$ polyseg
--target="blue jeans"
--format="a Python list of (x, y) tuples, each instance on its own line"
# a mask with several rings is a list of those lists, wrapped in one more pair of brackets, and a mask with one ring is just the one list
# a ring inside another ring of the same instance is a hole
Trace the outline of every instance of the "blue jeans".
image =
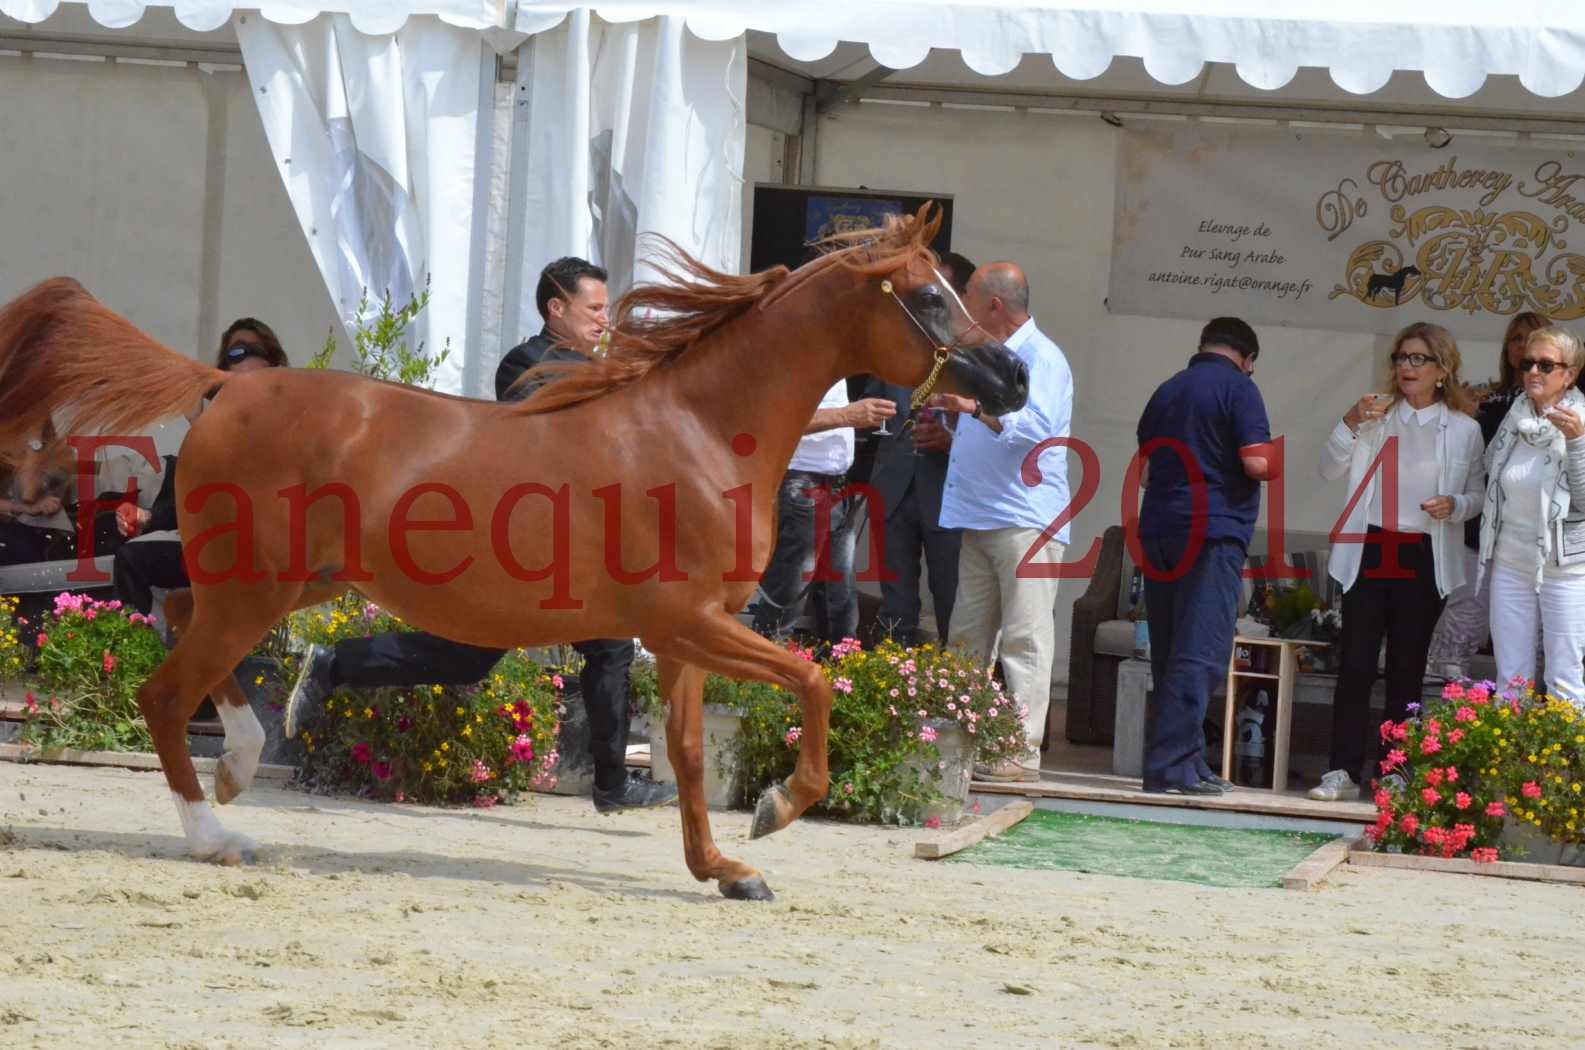
[(857, 633), (858, 605), (853, 581), (856, 526), (866, 505), (856, 493), (830, 506), (830, 528), (826, 535), (831, 579), (825, 579), (817, 589), (807, 577), (817, 565), (816, 532), (817, 499), (812, 490), (826, 485), (830, 490), (827, 502), (846, 485), (844, 477), (789, 470), (785, 475), (778, 495), (776, 543), (769, 562), (762, 575), (752, 629), (779, 642), (789, 637), (812, 590), (822, 604), (815, 615), (826, 641), (834, 643)]
[[(1226, 680), (1242, 586), (1241, 576), (1248, 546), (1235, 540), (1206, 540), (1186, 573), (1171, 582), (1145, 579), (1154, 687), (1153, 711), (1148, 719), (1143, 781), (1147, 787), (1195, 785), (1211, 770), (1202, 757), (1205, 744), (1203, 727), (1209, 700), (1218, 683)], [(1159, 572), (1171, 571), (1186, 551), (1187, 535), (1141, 538), (1149, 563)]]

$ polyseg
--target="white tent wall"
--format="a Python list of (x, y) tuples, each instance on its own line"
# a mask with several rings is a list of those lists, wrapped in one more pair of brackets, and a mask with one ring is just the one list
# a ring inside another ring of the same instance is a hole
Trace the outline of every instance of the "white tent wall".
[(172, 349), (202, 358), (215, 354), (222, 328), (237, 316), (257, 316), (275, 329), (293, 362), (301, 365), (322, 345), (336, 318), (276, 171), (242, 71), (0, 54), (0, 212), (5, 218), (7, 251), (0, 253), (0, 302), (49, 276), (72, 275), (113, 308)]
[[(1069, 561), (1082, 557), (1109, 525), (1119, 523), (1123, 475), (1135, 450), (1134, 427), (1153, 388), (1185, 363), (1197, 344), (1198, 323), (1110, 314), (1105, 306), (1112, 240), (1117, 131), (1094, 117), (868, 103), (843, 107), (820, 121), (817, 184), (954, 195), (952, 246), (978, 264), (1004, 258), (1023, 264), (1030, 279), (1033, 314), (1043, 331), (1063, 349), (1075, 374), (1073, 436), (1092, 445), (1102, 464), (1099, 490), (1073, 521)], [(1378, 336), (1257, 325), (1263, 348), (1257, 377), (1275, 432), (1289, 437), (1285, 528), (1323, 532), (1332, 528), (1347, 494), (1338, 486), (1322, 484), (1317, 473), (1319, 450), (1327, 432), (1353, 400), (1373, 382), (1386, 343)], [(1084, 592), (1087, 580), (1063, 581), (1057, 605), (1059, 651), (1054, 680), (1066, 681), (1072, 601)], [(1468, 374), (1479, 380), (1495, 370), (1499, 326), (1488, 342), (1462, 341)], [(1069, 455), (1070, 483), (1078, 492), (1079, 460)]]

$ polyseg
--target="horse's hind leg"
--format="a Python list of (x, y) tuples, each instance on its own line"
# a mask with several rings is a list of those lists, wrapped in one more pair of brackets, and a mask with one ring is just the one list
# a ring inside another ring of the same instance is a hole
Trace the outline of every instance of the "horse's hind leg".
[[(139, 692), (138, 701), (149, 728), (180, 817), (189, 851), (195, 858), (229, 864), (239, 863), (255, 848), (250, 839), (223, 828), (204, 797), (186, 743), (186, 725), (204, 695), (229, 674), (274, 623), (292, 609), (297, 593), (232, 586), (205, 591), (199, 598), (187, 632)], [(233, 724), (240, 739), (258, 726), (249, 709), (246, 716), (233, 709), (234, 722), (226, 722), (228, 750), (233, 744)], [(245, 753), (248, 745), (238, 738), (238, 751)], [(252, 768), (257, 769), (257, 750), (253, 751)], [(256, 743), (262, 748), (262, 730)]]
[(723, 894), (734, 899), (773, 900), (773, 895), (757, 870), (723, 856), (714, 843), (703, 791), (702, 697), (705, 671), (663, 656), (656, 660), (659, 686), (669, 708), (666, 729), (668, 755), (676, 774), (686, 863), (691, 873), (700, 881), (716, 879)]
[[(224, 805), (233, 800), (250, 786), (256, 774), (266, 737), (256, 715), (236, 681), (233, 673), (229, 671), (206, 692), (213, 699), (225, 732), (225, 752), (216, 762), (213, 787), (216, 803)], [(165, 601), (165, 611), (173, 639), (178, 642), (189, 628), (195, 605), (190, 588), (168, 592)]]

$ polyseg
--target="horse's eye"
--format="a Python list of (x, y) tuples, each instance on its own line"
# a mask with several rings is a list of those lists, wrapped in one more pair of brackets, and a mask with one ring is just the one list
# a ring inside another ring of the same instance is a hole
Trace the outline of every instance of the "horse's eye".
[(921, 291), (920, 296), (921, 305), (925, 308), (930, 309), (937, 309), (945, 306), (945, 301), (942, 295), (938, 291), (933, 288), (926, 288)]

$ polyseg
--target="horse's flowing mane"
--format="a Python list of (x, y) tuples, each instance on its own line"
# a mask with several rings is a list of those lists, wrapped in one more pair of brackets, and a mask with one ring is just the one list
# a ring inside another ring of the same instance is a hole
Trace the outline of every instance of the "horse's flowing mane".
[(518, 384), (549, 380), (520, 406), (524, 413), (544, 413), (586, 401), (628, 385), (693, 347), (699, 340), (778, 292), (829, 266), (840, 265), (864, 274), (887, 273), (900, 268), (919, 253), (936, 262), (929, 246), (940, 226), (940, 212), (927, 202), (914, 216), (890, 216), (883, 228), (836, 234), (818, 243), (825, 255), (793, 272), (781, 265), (747, 276), (728, 275), (709, 268), (663, 236), (650, 235), (658, 249), (653, 262), (662, 280), (634, 287), (618, 301), (609, 330), (609, 344), (604, 354), (587, 362), (552, 362), (535, 366), (518, 379)]
[(19, 462), (31, 440), (44, 439), (47, 457), (68, 433), (136, 434), (154, 423), (193, 408), (203, 395), (224, 381), (229, 375), (168, 349), (105, 306), (71, 278), (56, 277), (37, 284), (0, 309), (0, 462)]

